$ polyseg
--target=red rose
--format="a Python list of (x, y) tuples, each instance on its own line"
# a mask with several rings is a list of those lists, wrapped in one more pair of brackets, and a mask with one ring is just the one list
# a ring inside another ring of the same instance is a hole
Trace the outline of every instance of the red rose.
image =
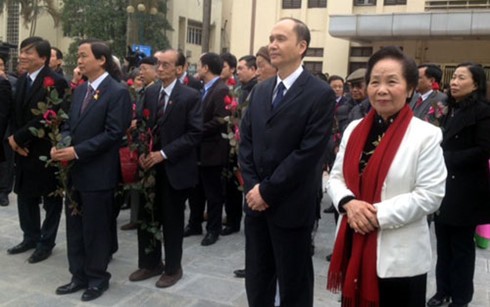
[(189, 78), (187, 75), (184, 79), (184, 84), (187, 85), (189, 84)]
[(228, 79), (227, 84), (227, 85), (234, 86), (236, 85), (236, 80), (232, 77)]
[(225, 96), (224, 100), (225, 106), (227, 106), (231, 104), (232, 102), (232, 98), (228, 95), (226, 96)]
[(61, 166), (64, 168), (65, 168), (69, 165), (69, 161), (60, 161)]
[(129, 86), (133, 86), (134, 82), (133, 79), (128, 79), (127, 82), (128, 87)]
[(57, 114), (54, 110), (47, 110), (43, 115), (43, 117), (47, 124), (49, 125), (51, 124), (51, 120), (56, 118)]
[(46, 88), (54, 87), (55, 86), (55, 82), (53, 78), (49, 76), (48, 76), (44, 78), (43, 86)]
[(432, 85), (432, 90), (439, 90), (440, 88), (438, 83), (437, 82), (433, 82)]
[(144, 109), (143, 112), (143, 117), (147, 120), (149, 120), (151, 114), (149, 109)]
[(237, 125), (235, 125), (234, 134), (235, 132), (235, 137), (236, 141), (238, 141), (239, 143), (240, 139), (240, 133), (239, 126)]

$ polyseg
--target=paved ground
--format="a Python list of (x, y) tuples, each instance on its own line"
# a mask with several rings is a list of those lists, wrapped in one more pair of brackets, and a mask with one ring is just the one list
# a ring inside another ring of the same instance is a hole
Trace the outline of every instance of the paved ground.
[[(129, 282), (127, 277), (137, 266), (137, 244), (135, 231), (119, 231), (120, 249), (110, 264), (109, 270), (112, 276), (109, 290), (100, 298), (92, 302), (84, 303), (80, 301), (81, 292), (64, 296), (57, 296), (54, 292), (56, 287), (69, 281), (70, 277), (67, 267), (64, 217), (61, 223), (56, 246), (51, 257), (39, 264), (31, 264), (26, 261), (30, 252), (18, 255), (8, 255), (5, 250), (20, 242), (21, 232), (19, 228), (15, 196), (11, 194), (11, 206), (0, 208), (0, 306), (139, 306), (200, 307), (247, 306), (243, 279), (233, 278), (232, 270), (243, 267), (244, 259), (244, 241), (243, 232), (222, 238), (215, 245), (208, 247), (200, 246), (201, 236), (185, 238), (183, 265), (184, 275), (182, 280), (173, 287), (164, 290), (154, 287), (157, 277), (146, 281), (135, 283)], [(325, 260), (325, 255), (331, 252), (334, 228), (333, 215), (323, 215), (316, 239), (316, 252), (314, 256), (315, 278), (315, 306), (341, 306), (337, 301), (337, 296), (326, 291), (325, 287), (328, 264)], [(490, 307), (490, 250), (477, 250), (475, 280), (475, 296), (471, 307)], [(435, 288), (433, 271), (429, 274), (427, 296), (433, 295)], [(129, 217), (129, 210), (124, 210), (119, 217), (119, 225), (126, 223)]]

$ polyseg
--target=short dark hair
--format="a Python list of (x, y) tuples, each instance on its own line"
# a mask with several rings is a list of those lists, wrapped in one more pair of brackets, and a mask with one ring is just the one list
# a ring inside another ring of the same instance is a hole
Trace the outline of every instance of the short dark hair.
[(206, 53), (202, 55), (201, 54), (200, 61), (202, 66), (208, 66), (209, 71), (213, 74), (216, 75), (220, 75), (223, 67), (223, 62), (222, 58), (218, 54), (210, 52), (211, 53)]
[(184, 67), (186, 63), (186, 58), (184, 54), (181, 50), (178, 50), (177, 61), (176, 66), (180, 66)]
[(60, 49), (59, 49), (55, 47), (51, 47), (52, 50), (55, 50), (56, 54), (56, 58), (59, 60), (62, 60), (63, 58), (63, 54)]
[[(466, 67), (470, 72), (472, 76), (472, 79), (476, 87), (476, 88), (471, 95), (477, 100), (486, 100), (487, 84), (486, 75), (484, 70), (481, 64), (476, 63), (472, 62), (465, 62), (456, 66), (456, 68), (462, 67)], [(453, 100), (453, 99), (449, 90), (448, 99)]]
[(35, 49), (39, 56), (40, 57), (44, 57), (46, 58), (45, 62), (45, 66), (49, 65), (50, 58), (51, 54), (51, 46), (49, 42), (41, 37), (36, 36), (32, 36), (25, 39), (21, 42), (20, 49), (27, 48), (25, 47), (31, 46)]
[(232, 54), (228, 52), (225, 52), (220, 55), (222, 62), (226, 62), (230, 67), (231, 68), (236, 69), (237, 63), (237, 58)]
[(379, 50), (372, 55), (368, 61), (367, 66), (365, 77), (366, 83), (368, 86), (369, 84), (372, 70), (376, 63), (377, 63), (381, 60), (388, 59), (392, 59), (398, 61), (402, 66), (402, 73), (405, 80), (408, 88), (414, 90), (418, 84), (418, 69), (414, 59), (406, 55), (399, 47), (393, 46), (388, 46)]
[(310, 31), (307, 25), (302, 21), (298, 19), (291, 17), (285, 17), (280, 20), (292, 20), (295, 24), (294, 28), (293, 29), (296, 33), (298, 41), (304, 40), (306, 43), (306, 48), (304, 52), (301, 57), (304, 58), (308, 50), (311, 40), (311, 36)]
[(91, 50), (94, 55), (95, 59), (101, 59), (103, 56), (105, 59), (105, 63), (103, 67), (113, 78), (119, 81), (122, 79), (122, 72), (114, 61), (112, 56), (112, 52), (110, 46), (105, 42), (101, 40), (95, 39), (87, 39), (80, 41), (79, 46), (84, 44), (88, 44), (91, 46)]
[(345, 83), (344, 79), (341, 76), (337, 75), (333, 75), (328, 78), (328, 83), (330, 84), (334, 81), (339, 80), (343, 83)]
[(417, 67), (419, 68), (426, 68), (425, 73), (425, 75), (429, 78), (434, 78), (434, 80), (438, 83), (440, 83), (442, 78), (442, 72), (441, 68), (433, 64), (422, 64)]
[(239, 60), (239, 62), (243, 60), (244, 62), (245, 60), (246, 65), (249, 69), (253, 67), (255, 69), (257, 69), (256, 58), (255, 56), (251, 55), (245, 55), (247, 56), (242, 56)]

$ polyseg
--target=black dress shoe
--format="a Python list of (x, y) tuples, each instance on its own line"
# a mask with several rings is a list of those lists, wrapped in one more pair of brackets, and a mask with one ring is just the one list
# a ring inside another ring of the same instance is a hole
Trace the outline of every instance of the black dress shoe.
[(240, 231), (240, 228), (230, 226), (226, 226), (221, 230), (220, 234), (224, 236), (230, 235), (232, 234)]
[(27, 251), (36, 247), (36, 244), (34, 243), (30, 243), (23, 241), (22, 242), (15, 246), (7, 250), (7, 253), (10, 254), (18, 254)]
[(436, 307), (441, 306), (446, 303), (449, 302), (450, 298), (451, 297), (442, 294), (436, 293), (432, 298), (431, 297), (427, 303), (427, 306), (430, 307)]
[(8, 196), (6, 193), (0, 193), (0, 206), (7, 206), (9, 205), (9, 201)]
[(48, 258), (52, 253), (53, 252), (49, 249), (45, 249), (37, 248), (33, 253), (28, 259), (28, 262), (31, 263), (36, 263), (44, 260)]
[(332, 213), (334, 213), (336, 209), (335, 208), (333, 204), (331, 206), (325, 209), (324, 210), (323, 212), (327, 214)]
[(70, 282), (70, 283), (61, 286), (56, 289), (56, 294), (58, 295), (62, 295), (74, 293), (82, 289), (88, 288), (87, 287), (87, 285), (83, 284), (79, 284), (74, 282)]
[(201, 244), (202, 246), (206, 246), (213, 245), (218, 240), (219, 236), (217, 233), (212, 232), (208, 232), (205, 236), (203, 240), (202, 239)]
[(86, 290), (85, 291), (82, 295), (81, 300), (84, 301), (90, 301), (96, 299), (102, 295), (108, 288), (108, 285), (104, 286), (96, 287), (91, 287)]
[(197, 229), (190, 227), (192, 226), (187, 225), (184, 230), (184, 237), (188, 237), (194, 235), (201, 235), (202, 233), (202, 229)]
[(468, 307), (468, 304), (459, 304), (451, 303), (447, 306), (450, 307)]
[(233, 272), (235, 276), (235, 277), (240, 278), (245, 278), (246, 272), (246, 270), (244, 269), (240, 269), (236, 270)]

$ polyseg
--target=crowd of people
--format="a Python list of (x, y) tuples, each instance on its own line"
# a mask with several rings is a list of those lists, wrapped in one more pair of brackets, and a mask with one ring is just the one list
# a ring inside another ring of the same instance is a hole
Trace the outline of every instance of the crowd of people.
[[(371, 56), (366, 67), (356, 70), (344, 79), (339, 75), (312, 74), (301, 65), (311, 40), (309, 27), (299, 19), (283, 18), (272, 27), (268, 45), (238, 59), (232, 53), (202, 53), (194, 75), (189, 73), (187, 59), (180, 50), (162, 50), (123, 67), (105, 42), (91, 38), (79, 42), (77, 66), (68, 81), (62, 72), (63, 53), (41, 37), (30, 37), (21, 42), (17, 76), (5, 72), (6, 56), (0, 56), (0, 135), (6, 137), (0, 150), (0, 206), (9, 206), (8, 193), (16, 192), (19, 222), (23, 235), (19, 243), (6, 251), (13, 256), (34, 249), (27, 262), (35, 263), (48, 259), (54, 247), (64, 202), (70, 282), (55, 289), (58, 296), (83, 291), (81, 301), (97, 300), (109, 287), (108, 263), (118, 248), (116, 219), (122, 206), (130, 207), (130, 219), (120, 230), (137, 229), (138, 261), (136, 270), (127, 277), (136, 282), (159, 276), (154, 286), (167, 289), (183, 278), (182, 251), (184, 237), (203, 235), (201, 246), (215, 245), (220, 237), (240, 232), (243, 218), (245, 238), (245, 268), (234, 271), (237, 277), (244, 277), (249, 306), (313, 306), (314, 277), (312, 259), (316, 227), (320, 214), (323, 172), (329, 172), (327, 190), (333, 205), (325, 211), (335, 213), (337, 232), (329, 267), (327, 289), (341, 292), (341, 306), (440, 306), (465, 307), (472, 301), (475, 264), (475, 227), (490, 223), (490, 109), (485, 72), (480, 64), (466, 62), (457, 66), (445, 95), (439, 88), (443, 71), (435, 64), (416, 65), (414, 59), (397, 47), (383, 47)], [(426, 302), (427, 273), (432, 263), (430, 227), (433, 222), (437, 241), (436, 293)], [(123, 150), (134, 158), (136, 183), (126, 181)], [(63, 193), (55, 193), (60, 187), (60, 166), (68, 169)], [(53, 100), (63, 101), (45, 112), (32, 111)], [(56, 114), (65, 114), (55, 128), (51, 125)], [(185, 222), (186, 203), (190, 209), (189, 220)], [(47, 214), (41, 222), (40, 204)]]

